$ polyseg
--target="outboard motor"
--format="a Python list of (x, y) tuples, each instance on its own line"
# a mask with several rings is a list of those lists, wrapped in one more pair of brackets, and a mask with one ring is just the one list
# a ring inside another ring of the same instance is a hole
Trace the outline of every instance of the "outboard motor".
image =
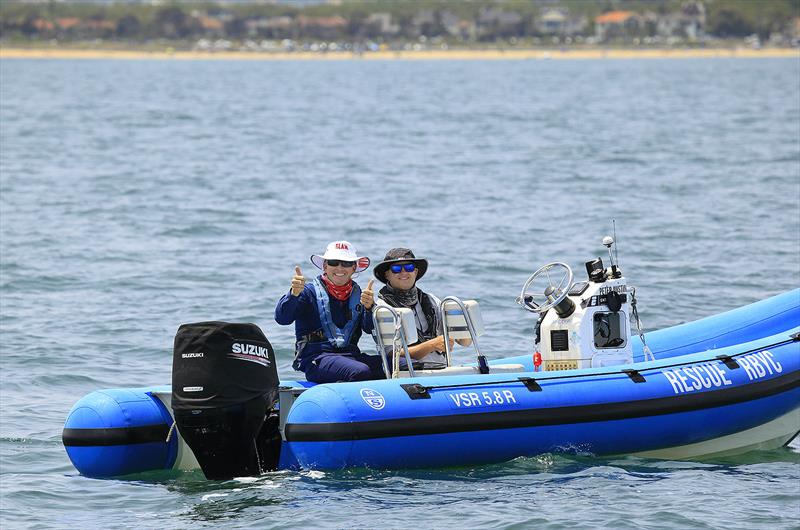
[(177, 332), (174, 343), (172, 382), (172, 407), (176, 424), (181, 436), (193, 451), (207, 479), (227, 479), (239, 476), (255, 476), (277, 467), (281, 442), (278, 426), (278, 416), (274, 410), (278, 395), (278, 378), (273, 348), (260, 329), (255, 324), (216, 322), (202, 322), (181, 325)]

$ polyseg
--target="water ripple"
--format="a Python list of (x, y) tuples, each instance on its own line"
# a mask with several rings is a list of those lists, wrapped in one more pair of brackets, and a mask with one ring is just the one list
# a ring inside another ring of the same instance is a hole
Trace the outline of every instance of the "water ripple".
[(390, 247), (408, 245), (431, 262), (422, 287), (439, 295), (479, 299), (487, 329), (480, 346), (490, 357), (528, 352), (534, 320), (513, 302), (527, 276), (548, 261), (565, 261), (581, 276), (584, 262), (605, 252), (599, 243), (615, 218), (621, 265), (636, 287), (646, 330), (693, 320), (797, 287), (800, 276), (800, 120), (800, 64), (794, 60), (695, 60), (690, 61), (348, 62), (0, 61), (0, 452), (0, 501), (4, 527), (118, 527), (121, 523), (146, 527), (299, 527), (642, 528), (796, 528), (800, 445), (713, 462), (658, 462), (636, 459), (601, 460), (572, 447), (570, 455), (546, 455), (478, 468), (402, 471), (280, 472), (251, 481), (206, 482), (199, 473), (151, 473), (119, 480), (90, 480), (76, 474), (59, 442), (65, 416), (75, 401), (95, 389), (170, 383), (172, 338), (181, 322), (220, 319), (255, 322), (275, 345), (281, 378), (293, 378), (293, 330), (273, 322), (274, 302), (287, 290), (295, 263), (315, 273), (307, 258), (335, 239), (349, 239), (376, 264)]

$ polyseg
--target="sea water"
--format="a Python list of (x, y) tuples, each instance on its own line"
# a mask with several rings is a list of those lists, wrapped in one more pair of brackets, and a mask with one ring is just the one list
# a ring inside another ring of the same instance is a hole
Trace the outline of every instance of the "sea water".
[[(549, 454), (490, 466), (404, 471), (277, 472), (255, 479), (207, 482), (200, 473), (159, 473), (109, 480), (85, 479), (72, 467), (61, 444), (62, 423), (75, 400), (96, 389), (170, 383), (172, 337), (181, 323), (213, 319), (255, 322), (275, 345), (281, 378), (292, 378), (293, 329), (275, 324), (273, 310), (299, 264), (308, 278), (316, 272), (308, 257), (336, 239), (347, 239), (376, 264), (390, 247), (407, 246), (431, 262), (421, 286), (432, 293), (479, 300), (486, 331), (480, 345), (490, 358), (531, 353), (534, 319), (513, 302), (528, 275), (545, 263), (563, 260), (583, 278), (583, 261), (606, 255), (600, 239), (616, 230), (620, 266), (635, 287), (646, 331), (694, 320), (796, 288), (800, 280), (800, 63), (797, 59), (718, 59), (671, 60), (481, 61), (303, 61), (2, 60), (0, 71), (0, 524), (5, 528), (209, 527), (342, 528), (797, 528), (800, 523), (800, 444), (721, 461), (686, 462)], [(458, 349), (456, 361), (470, 361), (471, 350)], [(363, 288), (372, 273), (357, 278)]]

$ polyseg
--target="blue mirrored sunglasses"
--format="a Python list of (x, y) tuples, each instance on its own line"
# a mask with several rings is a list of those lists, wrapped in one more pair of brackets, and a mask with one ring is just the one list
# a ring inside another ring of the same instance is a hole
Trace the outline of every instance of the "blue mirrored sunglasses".
[(400, 265), (399, 264), (391, 265), (390, 270), (396, 274), (401, 272), (401, 270), (405, 270), (407, 272), (413, 272), (416, 268), (415, 264), (411, 263)]

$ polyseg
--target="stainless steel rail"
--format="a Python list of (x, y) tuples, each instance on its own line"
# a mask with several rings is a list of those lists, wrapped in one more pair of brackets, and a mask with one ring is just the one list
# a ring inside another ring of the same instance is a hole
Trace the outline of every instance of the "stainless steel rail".
[[(400, 367), (400, 358), (396, 342), (400, 341), (407, 363), (409, 374), (413, 378), (415, 375), (412, 360), (408, 349), (408, 345), (402, 323), (402, 318), (395, 308), (387, 305), (376, 305), (372, 313), (374, 328), (376, 332), (376, 344), (378, 353), (381, 357), (383, 366), (387, 379), (399, 377)], [(386, 354), (386, 344), (384, 343), (380, 325), (381, 319), (378, 315), (379, 311), (389, 311), (394, 327), (394, 334), (392, 342), (392, 356), (393, 364), (391, 372), (389, 369), (389, 365)]]
[(452, 365), (451, 358), (450, 335), (450, 327), (448, 321), (448, 312), (446, 309), (446, 303), (450, 301), (454, 302), (459, 307), (467, 325), (467, 329), (470, 335), (473, 346), (477, 355), (477, 360), (481, 373), (489, 373), (488, 363), (485, 357), (481, 352), (477, 340), (477, 336), (472, 319), (467, 310), (465, 305), (458, 297), (452, 296), (448, 296), (441, 300), (440, 307), (443, 318), (443, 328), (445, 344), (447, 365), (448, 367)]

